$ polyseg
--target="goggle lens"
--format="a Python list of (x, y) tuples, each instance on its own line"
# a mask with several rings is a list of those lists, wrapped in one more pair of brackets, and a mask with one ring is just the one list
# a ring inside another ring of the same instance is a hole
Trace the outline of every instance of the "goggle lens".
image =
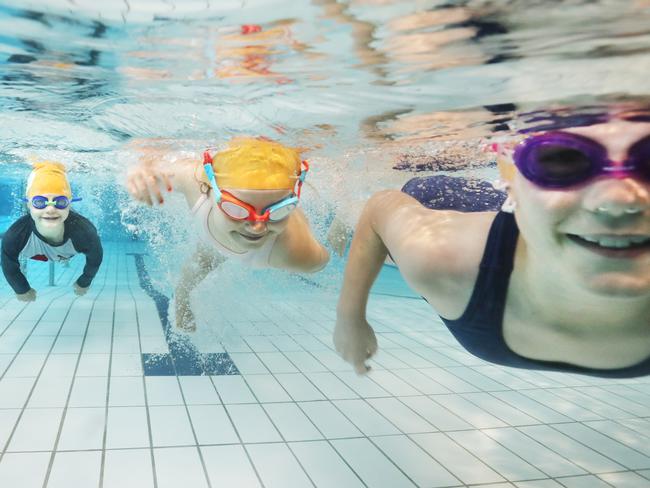
[(229, 201), (220, 201), (220, 207), (224, 213), (233, 219), (238, 220), (244, 220), (249, 216), (250, 212), (246, 208)]
[(270, 212), (269, 220), (276, 222), (284, 219), (288, 217), (292, 211), (296, 209), (298, 203), (290, 203), (274, 210)]
[(592, 174), (593, 163), (589, 156), (579, 149), (560, 145), (546, 145), (535, 148), (529, 156), (532, 161), (530, 170), (534, 172), (537, 178), (545, 182), (561, 184), (563, 182), (570, 182), (577, 181)]

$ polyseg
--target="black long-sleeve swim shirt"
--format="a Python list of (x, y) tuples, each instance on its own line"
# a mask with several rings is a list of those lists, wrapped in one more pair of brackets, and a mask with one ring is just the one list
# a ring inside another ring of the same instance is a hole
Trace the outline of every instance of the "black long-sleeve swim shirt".
[(78, 253), (83, 253), (87, 257), (83, 272), (76, 282), (79, 287), (86, 288), (90, 285), (100, 266), (103, 258), (103, 249), (96, 228), (88, 219), (75, 212), (71, 211), (64, 223), (64, 233), (63, 242), (58, 245), (53, 245), (37, 231), (35, 224), (30, 215), (25, 215), (12, 224), (2, 238), (1, 253), (1, 265), (4, 276), (16, 294), (23, 294), (30, 290), (30, 285), (20, 268), (19, 257), (44, 261), (53, 260), (66, 260)]

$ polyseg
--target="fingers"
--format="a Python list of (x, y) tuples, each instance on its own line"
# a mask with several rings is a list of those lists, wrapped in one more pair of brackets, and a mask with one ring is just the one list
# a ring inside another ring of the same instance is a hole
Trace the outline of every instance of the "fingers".
[(135, 199), (153, 207), (155, 201), (158, 204), (164, 204), (164, 198), (161, 189), (162, 186), (168, 191), (172, 191), (172, 185), (170, 176), (164, 172), (159, 174), (154, 173), (147, 171), (138, 170), (133, 172), (128, 176), (126, 186), (128, 191)]

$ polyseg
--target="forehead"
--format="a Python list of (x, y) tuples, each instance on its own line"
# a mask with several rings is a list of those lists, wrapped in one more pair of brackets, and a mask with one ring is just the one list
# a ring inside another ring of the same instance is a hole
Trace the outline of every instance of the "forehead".
[(633, 143), (646, 136), (650, 135), (650, 122), (634, 122), (623, 120), (613, 120), (609, 122), (585, 127), (568, 128), (563, 130), (563, 132), (573, 133), (588, 137), (598, 142), (612, 151), (627, 149)]
[(227, 189), (227, 191), (237, 198), (256, 207), (264, 207), (274, 203), (292, 194), (292, 190), (285, 189), (265, 190), (235, 189)]

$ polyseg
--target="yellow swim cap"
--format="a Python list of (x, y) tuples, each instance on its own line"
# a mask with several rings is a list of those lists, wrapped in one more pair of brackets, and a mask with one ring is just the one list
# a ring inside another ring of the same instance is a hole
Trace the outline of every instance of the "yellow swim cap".
[(26, 189), (26, 195), (30, 198), (36, 195), (50, 194), (61, 195), (71, 198), (71, 189), (68, 181), (66, 175), (65, 167), (62, 163), (49, 161), (34, 162), (33, 169), (28, 178)]
[(293, 189), (301, 170), (301, 158), (299, 149), (287, 147), (279, 143), (263, 138), (249, 138), (239, 137), (231, 140), (225, 149), (219, 152), (214, 156), (213, 165), (218, 185), (222, 188), (239, 189)]

